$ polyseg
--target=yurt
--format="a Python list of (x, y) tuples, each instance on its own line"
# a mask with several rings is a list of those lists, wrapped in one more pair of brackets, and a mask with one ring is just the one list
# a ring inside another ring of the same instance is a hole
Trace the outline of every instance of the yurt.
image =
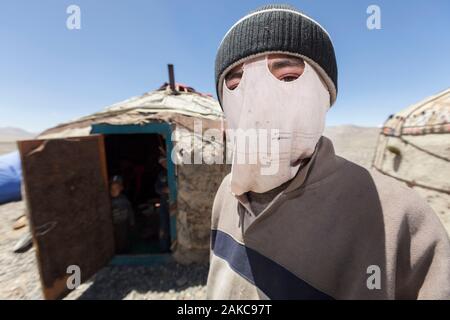
[(373, 167), (385, 174), (404, 182), (424, 195), (441, 218), (445, 220), (449, 218), (450, 204), (450, 88), (435, 95), (425, 99), (389, 117), (381, 129), (373, 162)]
[[(102, 267), (108, 264), (146, 264), (171, 259), (184, 264), (207, 261), (209, 252), (211, 208), (216, 190), (229, 169), (225, 159), (223, 114), (217, 101), (210, 96), (198, 92), (187, 86), (177, 84), (172, 80), (158, 89), (110, 106), (99, 112), (46, 130), (34, 140), (18, 142), (22, 163), (24, 191), (43, 289), (45, 297), (50, 299), (62, 297), (67, 291), (67, 281), (71, 274), (68, 267), (79, 268), (82, 281), (86, 280)], [(109, 188), (111, 178), (121, 176), (123, 192), (132, 206), (135, 218), (129, 249), (125, 254), (116, 252)], [(155, 190), (158, 179), (165, 182), (167, 205), (163, 206), (163, 200)], [(161, 249), (160, 238), (162, 232), (170, 234), (170, 248)], [(169, 229), (162, 228), (162, 220), (169, 221)], [(165, 167), (160, 165), (160, 159), (166, 159)]]

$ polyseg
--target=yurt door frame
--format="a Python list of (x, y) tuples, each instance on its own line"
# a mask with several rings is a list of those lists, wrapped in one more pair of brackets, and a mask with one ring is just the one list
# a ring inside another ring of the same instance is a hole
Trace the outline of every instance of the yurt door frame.
[[(171, 139), (172, 131), (172, 126), (167, 123), (152, 123), (144, 125), (122, 125), (100, 124), (92, 125), (91, 134), (100, 134), (104, 135), (111, 134), (159, 134), (163, 136), (166, 144), (167, 155), (167, 169), (169, 192), (169, 204), (171, 205), (176, 202), (177, 192), (177, 188), (175, 172), (175, 166), (170, 156), (172, 154), (173, 144)], [(172, 258), (170, 253), (168, 254), (152, 254), (133, 256), (135, 255), (123, 255), (115, 256), (111, 263), (115, 265), (136, 265), (156, 263), (165, 261)], [(176, 239), (176, 215), (170, 215), (170, 235), (172, 244)]]

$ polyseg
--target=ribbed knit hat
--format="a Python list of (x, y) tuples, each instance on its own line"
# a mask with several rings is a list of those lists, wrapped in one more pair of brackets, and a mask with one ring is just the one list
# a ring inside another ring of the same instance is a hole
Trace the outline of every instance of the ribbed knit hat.
[(276, 4), (261, 7), (237, 21), (228, 31), (224, 37), (217, 52), (215, 64), (215, 75), (217, 95), (221, 104), (222, 97), (222, 88), (224, 77), (228, 71), (249, 58), (270, 53), (284, 53), (299, 56), (309, 63), (319, 74), (326, 84), (330, 93), (331, 105), (335, 102), (337, 94), (337, 68), (336, 59), (332, 42), (328, 33), (320, 24), (291, 6)]

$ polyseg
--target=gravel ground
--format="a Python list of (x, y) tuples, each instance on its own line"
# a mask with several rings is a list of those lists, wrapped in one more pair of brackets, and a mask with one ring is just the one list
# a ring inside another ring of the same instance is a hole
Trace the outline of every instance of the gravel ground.
[(18, 254), (11, 252), (18, 239), (27, 232), (27, 227), (17, 230), (13, 230), (12, 225), (17, 218), (23, 214), (24, 210), (24, 202), (14, 202), (0, 206), (0, 299), (38, 299), (42, 297), (40, 289), (40, 285), (37, 267), (35, 261), (35, 252), (34, 247), (26, 252)]
[(185, 300), (206, 299), (206, 286), (205, 288), (208, 267), (204, 265), (195, 265), (185, 266), (171, 262), (163, 265), (151, 267), (136, 266), (132, 267), (123, 267), (112, 266), (104, 268), (94, 276), (91, 280), (86, 283), (81, 285), (66, 298), (69, 299), (143, 299), (152, 300), (156, 299), (173, 300)]

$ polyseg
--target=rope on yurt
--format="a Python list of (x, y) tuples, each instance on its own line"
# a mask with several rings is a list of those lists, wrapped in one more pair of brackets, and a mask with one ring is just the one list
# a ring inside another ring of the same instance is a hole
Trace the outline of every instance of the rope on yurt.
[(372, 167), (374, 168), (383, 174), (391, 177), (397, 180), (404, 182), (410, 186), (415, 186), (420, 187), (426, 189), (432, 190), (438, 192), (448, 194), (450, 194), (450, 190), (443, 189), (429, 186), (419, 183), (398, 177), (383, 171), (377, 167), (375, 166)]
[(440, 159), (445, 161), (450, 162), (450, 159), (446, 157), (436, 154), (421, 147), (405, 139), (401, 136), (398, 136), (399, 139), (406, 144), (407, 144), (429, 155)]

